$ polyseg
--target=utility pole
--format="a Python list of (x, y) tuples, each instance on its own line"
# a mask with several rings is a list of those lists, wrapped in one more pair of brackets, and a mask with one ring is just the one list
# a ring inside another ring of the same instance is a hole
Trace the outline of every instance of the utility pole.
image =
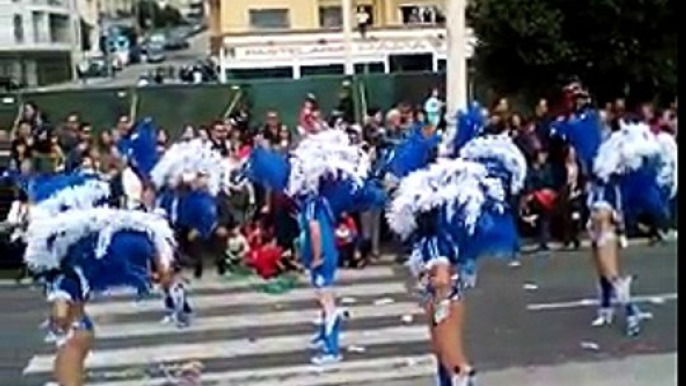
[(82, 50), (83, 45), (82, 41), (81, 18), (78, 5), (78, 0), (72, 0), (69, 2), (70, 8), (70, 18), (72, 39), (71, 40), (71, 68), (72, 80), (75, 82), (79, 80), (79, 76), (78, 67), (83, 59)]
[(349, 76), (354, 75), (353, 46), (353, 17), (352, 12), (353, 4), (353, 0), (342, 0), (343, 35), (344, 45), (345, 75)]
[(465, 14), (466, 12), (466, 0), (447, 0), (446, 20), (447, 50), (447, 82), (446, 87), (447, 93), (446, 97), (447, 131), (444, 137), (444, 144), (451, 144), (457, 129), (456, 113), (460, 110), (467, 108), (468, 83), (467, 74), (467, 30)]

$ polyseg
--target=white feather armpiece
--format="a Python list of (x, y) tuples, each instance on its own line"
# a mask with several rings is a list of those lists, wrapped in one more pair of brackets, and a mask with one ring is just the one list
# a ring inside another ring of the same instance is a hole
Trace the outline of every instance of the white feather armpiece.
[(632, 123), (620, 121), (620, 130), (612, 133), (600, 146), (594, 162), (593, 169), (594, 175), (602, 180), (606, 181), (614, 174), (622, 174), (637, 170), (642, 166), (646, 158), (660, 157), (661, 148), (660, 144), (651, 131), (648, 125), (644, 123)]
[(159, 262), (163, 267), (170, 267), (174, 259), (174, 233), (164, 218), (154, 214), (143, 212), (104, 208), (94, 208), (86, 210), (76, 210), (50, 217), (30, 222), (26, 235), (27, 246), (24, 258), (27, 266), (33, 270), (41, 271), (58, 268), (61, 261), (65, 258), (70, 246), (92, 233), (99, 232), (98, 246), (96, 252), (96, 257), (100, 258), (104, 257), (112, 237), (115, 233), (125, 230), (139, 231), (147, 234), (157, 251)]
[(342, 131), (330, 129), (306, 137), (293, 152), (290, 160), (291, 166), (287, 190), (288, 194), (292, 196), (318, 192), (321, 179), (325, 177), (337, 179), (350, 179), (356, 184), (360, 185), (367, 176), (370, 168), (370, 160), (360, 148), (351, 144), (348, 136)]
[(510, 188), (511, 193), (516, 194), (524, 187), (527, 170), (527, 163), (523, 154), (507, 134), (499, 134), (497, 135), (488, 135), (475, 138), (466, 143), (464, 147), (460, 150), (460, 157), (476, 162), (485, 159), (493, 159), (498, 161), (507, 170), (511, 177)]
[(151, 179), (155, 186), (159, 188), (171, 183), (175, 183), (181, 180), (184, 174), (191, 174), (196, 175), (200, 173), (208, 175), (208, 189), (212, 195), (216, 195), (221, 187), (223, 171), (222, 166), (223, 159), (219, 153), (213, 149), (210, 143), (201, 139), (195, 139), (190, 141), (176, 143), (169, 148), (151, 171)]
[(30, 215), (31, 219), (54, 216), (66, 210), (85, 209), (93, 208), (98, 202), (103, 200), (110, 196), (110, 187), (107, 182), (96, 179), (91, 179), (82, 184), (70, 187), (61, 190), (49, 198), (36, 204), (31, 208)]
[(451, 217), (456, 214), (459, 209), (467, 227), (473, 229), (481, 213), (482, 207), (488, 197), (503, 201), (505, 195), (500, 183), (489, 177), (485, 167), (477, 163), (463, 160), (458, 158), (454, 160), (440, 159), (426, 169), (421, 169), (410, 174), (401, 181), (388, 210), (387, 215), (388, 224), (393, 231), (405, 239), (414, 232), (417, 225), (415, 219), (417, 214), (438, 208), (445, 207)]

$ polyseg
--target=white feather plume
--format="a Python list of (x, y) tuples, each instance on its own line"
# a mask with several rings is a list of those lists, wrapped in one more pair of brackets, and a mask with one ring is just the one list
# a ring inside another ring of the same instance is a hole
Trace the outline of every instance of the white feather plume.
[(646, 158), (660, 157), (661, 146), (647, 124), (643, 123), (632, 123), (620, 121), (620, 129), (612, 133), (600, 146), (597, 154), (594, 160), (593, 171), (596, 177), (606, 181), (614, 174), (622, 174), (637, 170), (641, 168)]
[(449, 216), (453, 215), (459, 206), (468, 228), (473, 229), (481, 213), (482, 208), (488, 197), (498, 201), (504, 201), (505, 193), (500, 182), (496, 179), (489, 177), (487, 169), (479, 163), (468, 161), (459, 158), (453, 160), (441, 159), (427, 168), (416, 171), (402, 179), (389, 208), (387, 215), (388, 224), (393, 231), (405, 239), (416, 230), (417, 225), (415, 219), (417, 214), (437, 208), (446, 207)]
[(678, 190), (678, 147), (672, 134), (661, 132), (655, 136), (660, 147), (660, 169), (658, 173), (658, 185), (669, 188), (671, 198), (675, 197)]
[(523, 154), (507, 134), (500, 134), (496, 135), (487, 135), (475, 138), (466, 143), (460, 151), (460, 157), (470, 161), (478, 162), (486, 158), (499, 161), (511, 176), (510, 188), (510, 192), (514, 194), (518, 193), (524, 186), (527, 170), (527, 163)]
[(92, 208), (98, 203), (110, 196), (110, 186), (107, 182), (96, 179), (89, 179), (82, 184), (65, 188), (57, 192), (50, 197), (32, 206), (30, 212), (30, 216), (31, 220), (52, 217), (63, 211), (69, 210), (88, 209)]
[(158, 188), (169, 184), (174, 185), (181, 181), (184, 175), (195, 175), (202, 173), (208, 175), (208, 189), (213, 196), (218, 193), (221, 186), (223, 171), (222, 166), (223, 162), (220, 153), (213, 149), (210, 143), (201, 139), (194, 139), (194, 140), (175, 143), (166, 151), (160, 160), (151, 171), (151, 178), (153, 182)]
[(361, 184), (368, 174), (370, 167), (370, 161), (368, 157), (359, 147), (352, 145), (346, 133), (335, 129), (329, 129), (318, 133), (309, 135), (301, 141), (292, 154), (290, 162), (291, 169), (286, 193), (292, 196), (317, 193), (321, 179), (325, 177), (331, 178), (350, 179), (356, 184)]
[(98, 232), (98, 240), (96, 252), (96, 257), (101, 258), (105, 256), (113, 235), (119, 231), (128, 230), (146, 233), (154, 245), (161, 265), (165, 267), (170, 267), (174, 259), (174, 233), (164, 218), (154, 214), (144, 212), (105, 208), (93, 208), (82, 210), (75, 210), (36, 220), (29, 223), (26, 235), (27, 246), (24, 258), (27, 266), (33, 270), (40, 271), (58, 268), (62, 260), (66, 257), (69, 247), (86, 236)]

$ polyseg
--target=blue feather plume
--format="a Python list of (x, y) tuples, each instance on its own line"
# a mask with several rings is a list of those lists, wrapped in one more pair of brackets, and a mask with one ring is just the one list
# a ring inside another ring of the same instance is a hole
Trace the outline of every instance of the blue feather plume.
[(157, 129), (153, 120), (148, 117), (138, 122), (127, 140), (123, 142), (123, 154), (127, 159), (132, 170), (144, 181), (148, 181), (151, 171), (160, 158), (157, 152)]
[(587, 170), (591, 170), (592, 165), (602, 141), (602, 124), (598, 112), (589, 108), (576, 113), (570, 117), (556, 121), (552, 124), (551, 135), (560, 137), (564, 139), (574, 147), (579, 158), (583, 165)]
[(386, 169), (389, 173), (398, 178), (402, 178), (415, 171), (427, 166), (432, 160), (436, 150), (440, 142), (440, 138), (437, 134), (427, 137), (418, 129), (412, 132), (407, 138), (400, 143), (392, 150), (392, 154), (388, 156)]
[(466, 111), (459, 111), (456, 118), (457, 124), (457, 131), (454, 138), (453, 145), (453, 152), (456, 156), (462, 147), (468, 142), (479, 135), (480, 135), (485, 124), (484, 118), (482, 115), (482, 106), (477, 102), (473, 102)]
[(283, 191), (287, 188), (290, 171), (290, 165), (287, 158), (281, 154), (261, 146), (256, 146), (252, 151), (246, 165), (245, 171), (247, 176), (252, 182), (269, 188), (275, 191)]

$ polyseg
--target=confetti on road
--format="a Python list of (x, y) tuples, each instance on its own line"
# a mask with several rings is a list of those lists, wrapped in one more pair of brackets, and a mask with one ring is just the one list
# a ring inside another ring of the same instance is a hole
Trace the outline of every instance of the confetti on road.
[(593, 351), (598, 351), (600, 350), (600, 346), (596, 343), (588, 341), (582, 341), (580, 345), (582, 349)]

